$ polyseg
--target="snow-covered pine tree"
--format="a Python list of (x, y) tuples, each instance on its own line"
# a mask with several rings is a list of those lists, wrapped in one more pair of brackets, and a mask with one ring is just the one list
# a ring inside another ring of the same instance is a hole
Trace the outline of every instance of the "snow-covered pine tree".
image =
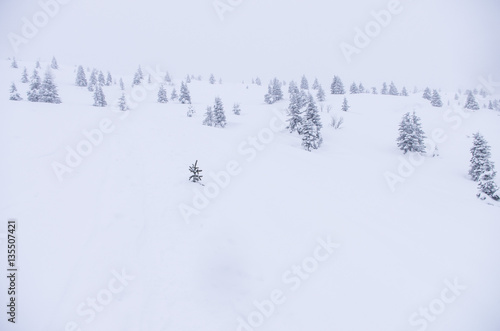
[(300, 88), (306, 90), (310, 89), (309, 88), (309, 84), (307, 79), (304, 74), (301, 79), (301, 84)]
[(256, 85), (261, 86), (262, 84), (261, 80), (258, 76), (255, 80)]
[(310, 120), (316, 128), (318, 133), (321, 129), (323, 127), (319, 113), (319, 112), (313, 97), (310, 93), (308, 96), (308, 101), (306, 109), (304, 113), (304, 117), (305, 121)]
[(394, 83), (394, 82), (391, 81), (389, 89), (389, 95), (391, 95), (395, 96), (399, 95), (398, 89), (396, 87)]
[(473, 94), (474, 93), (469, 92), (466, 103), (464, 107), (465, 109), (474, 110), (478, 110), (480, 109), (478, 104)]
[(183, 104), (191, 104), (191, 99), (189, 90), (187, 86), (184, 82), (181, 82), (180, 94), (179, 101)]
[(17, 69), (18, 67), (18, 65), (14, 56), (12, 59), (11, 66), (11, 68), (13, 68)]
[(213, 110), (213, 126), (215, 127), (219, 127), (223, 128), (227, 125), (223, 104), (220, 98), (216, 96), (215, 100), (215, 104)]
[(413, 139), (414, 141), (412, 145), (413, 147), (413, 152), (421, 153), (425, 153), (426, 149), (424, 140), (426, 137), (425, 133), (422, 128), (421, 119), (417, 116), (415, 110), (412, 115), (413, 135), (414, 133)]
[(213, 122), (214, 122), (213, 116), (212, 107), (208, 106), (206, 109), (205, 117), (203, 121), (203, 125), (209, 126), (213, 126)]
[(376, 87), (372, 87), (372, 94), (378, 94), (377, 89)]
[(334, 76), (334, 78), (331, 87), (331, 94), (345, 94), (344, 86), (339, 76)]
[(302, 139), (302, 145), (307, 151), (311, 151), (313, 149), (318, 149), (321, 145), (323, 140), (320, 132), (322, 127), (321, 119), (313, 97), (309, 95), (307, 107), (304, 114), (302, 132), (301, 131)]
[(98, 82), (101, 86), (106, 85), (106, 81), (104, 75), (102, 71), (99, 71), (98, 76)]
[(90, 91), (94, 91), (97, 84), (97, 70), (95, 69), (93, 69), (90, 76), (88, 86), (88, 90)]
[(442, 107), (443, 105), (441, 98), (437, 90), (433, 90), (433, 93), (431, 99), (431, 105), (435, 107)]
[(107, 102), (106, 102), (104, 94), (102, 88), (100, 84), (96, 84), (94, 94), (94, 102), (93, 106), (99, 107), (103, 107), (107, 106)]
[(51, 65), (50, 67), (55, 70), (59, 69), (59, 67), (56, 59), (53, 55), (53, 57), (51, 61)]
[(172, 82), (169, 72), (167, 71), (164, 78), (164, 81), (170, 84)]
[(119, 81), (120, 89), (120, 90), (124, 91), (125, 89), (124, 83), (122, 78), (121, 77)]
[(317, 98), (319, 102), (324, 102), (326, 97), (325, 94), (325, 93), (321, 85), (318, 85), (317, 90)]
[(350, 107), (348, 104), (348, 102), (346, 98), (344, 97), (343, 103), (341, 109), (343, 111), (347, 112)]
[(34, 69), (32, 76), (30, 78), (30, 89), (27, 93), (28, 97), (28, 100), (32, 102), (39, 102), (41, 84), (41, 80), (39, 75), (37, 69)]
[(488, 109), (493, 110), (494, 109), (492, 101), (490, 100), (488, 105)]
[(174, 87), (171, 94), (171, 100), (176, 100), (178, 99), (178, 95), (176, 91), (175, 87)]
[(493, 164), (490, 159), (491, 157), (491, 148), (487, 142), (481, 134), (478, 132), (473, 135), (473, 146), (470, 151), (472, 155), (470, 160), (470, 164), (469, 175), (473, 181), (478, 181), (482, 173), (486, 171), (491, 171)]
[(302, 130), (302, 126), (303, 120), (301, 114), (301, 103), (300, 96), (298, 92), (293, 91), (290, 95), (290, 103), (288, 107), (288, 113), (289, 119), (287, 120), (289, 123), (287, 127), (290, 131), (291, 134), (295, 131), (301, 135)]
[(162, 83), (159, 88), (158, 95), (158, 99), (156, 100), (160, 103), (167, 103), (168, 101), (166, 89), (164, 87)]
[(125, 94), (123, 92), (122, 94), (118, 101), (118, 106), (121, 111), (125, 111), (129, 109), (129, 108), (126, 102)]
[(358, 94), (359, 92), (358, 86), (357, 86), (355, 82), (353, 82), (350, 87), (350, 93), (353, 94)]
[(408, 96), (408, 94), (407, 90), (405, 86), (404, 85), (401, 92), (401, 96)]
[(314, 126), (311, 122), (312, 121), (304, 121), (302, 128), (302, 147), (307, 151), (312, 151), (312, 149), (317, 149), (316, 137), (317, 137)]
[(317, 78), (316, 77), (313, 83), (312, 88), (314, 90), (318, 90), (318, 89), (320, 86), (319, 82)]
[(275, 101), (274, 100), (272, 93), (272, 87), (270, 84), (268, 87), (268, 92), (269, 93), (265, 94), (264, 100), (267, 104), (271, 104)]
[(294, 81), (290, 81), (289, 85), (288, 86), (288, 93), (292, 94), (293, 93), (299, 94), (299, 90), (295, 82)]
[(80, 65), (77, 70), (77, 74), (75, 84), (78, 86), (83, 87), (87, 86), (87, 81), (86, 77), (85, 72), (82, 66)]
[(361, 93), (365, 93), (365, 89), (364, 85), (360, 82), (358, 89), (358, 92)]
[(213, 85), (214, 84), (216, 83), (216, 80), (213, 74), (211, 74), (209, 78), (209, 83)]
[(237, 103), (236, 102), (233, 106), (233, 113), (236, 115), (240, 115), (241, 113), (241, 109), (239, 104)]
[(24, 67), (21, 78), (21, 82), (23, 83), (27, 83), (29, 82), (28, 77), (28, 75), (26, 67)]
[(22, 100), (22, 98), (18, 92), (16, 87), (14, 83), (12, 83), (10, 89), (10, 100), (17, 101)]
[(283, 95), (281, 87), (281, 81), (276, 78), (274, 78), (273, 82), (272, 93), (274, 101), (275, 102), (279, 101), (283, 99)]
[(41, 69), (40, 61), (38, 59), (36, 62), (35, 69)]
[(186, 76), (186, 84), (192, 83), (191, 82), (191, 78), (189, 74)]
[(139, 67), (135, 74), (134, 75), (132, 86), (140, 85), (143, 79), (143, 73), (141, 68), (139, 65)]
[(425, 153), (425, 143), (424, 145), (425, 134), (421, 127), (420, 119), (414, 111), (411, 116), (409, 112), (404, 115), (401, 123), (399, 129), (400, 134), (397, 140), (398, 142), (398, 147), (405, 153), (410, 152)]
[(381, 93), (383, 95), (387, 95), (388, 93), (388, 88), (386, 82), (383, 82)]
[(478, 189), (479, 191), (477, 195), (481, 200), (485, 200), (487, 195), (491, 198), (496, 201), (500, 201), (500, 196), (496, 193), (499, 189), (497, 185), (494, 181), (496, 174), (497, 173), (493, 170), (482, 173), (479, 179)]
[(194, 115), (195, 111), (192, 105), (190, 105), (188, 106), (187, 117), (192, 117)]
[(113, 82), (112, 76), (110, 72), (108, 70), (107, 73), (105, 85), (107, 86), (111, 86)]
[(192, 174), (189, 178), (190, 181), (196, 183), (201, 181), (203, 176), (199, 174), (203, 171), (197, 166), (198, 159), (196, 162), (192, 165), (189, 168), (189, 170)]
[(431, 93), (431, 91), (427, 86), (422, 96), (423, 98), (429, 100), (429, 102), (432, 98)]
[(53, 103), (57, 104), (61, 103), (61, 101), (58, 94), (57, 87), (54, 83), (52, 74), (50, 68), (47, 68), (44, 78), (43, 82), (42, 82), (39, 94), (39, 102)]

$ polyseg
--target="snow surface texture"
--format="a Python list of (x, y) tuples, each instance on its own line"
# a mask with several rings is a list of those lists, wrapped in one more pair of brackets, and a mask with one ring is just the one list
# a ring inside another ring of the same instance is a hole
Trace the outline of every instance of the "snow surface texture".
[[(187, 117), (188, 105), (172, 101), (157, 103), (157, 84), (127, 113), (117, 111), (117, 101), (122, 94), (118, 84), (103, 87), (108, 107), (93, 107), (93, 93), (74, 84), (77, 66), (64, 66), (52, 71), (62, 104), (33, 103), (26, 100), (27, 85), (20, 82), (23, 66), (27, 66), (29, 76), (35, 64), (18, 61), (19, 69), (10, 69), (10, 62), (2, 61), (0, 86), (2, 177), (1, 219), (18, 218), (19, 271), (18, 322), (14, 328), (2, 315), (0, 330), (167, 330), (184, 331), (259, 330), (315, 331), (408, 330), (498, 331), (500, 302), (500, 204), (476, 199), (477, 184), (467, 177), (473, 133), (479, 130), (492, 146), (492, 160), (500, 167), (500, 112), (492, 110), (463, 111), (451, 93), (440, 92), (445, 107), (435, 108), (418, 93), (408, 97), (364, 94), (346, 95), (351, 109), (340, 112), (344, 96), (327, 94), (322, 115), (324, 145), (310, 153), (302, 149), (300, 137), (285, 130), (279, 116), (288, 106), (287, 86), (283, 88), (286, 100), (270, 105), (263, 103), (268, 84), (209, 84), (206, 78), (188, 84), (195, 113)], [(398, 126), (404, 113), (415, 111), (421, 117), (424, 131), (432, 139), (434, 130), (441, 129), (438, 157), (424, 156), (413, 170), (401, 166), (410, 159), (397, 148)], [(108, 132), (95, 134), (91, 152), (59, 180), (53, 169), (55, 162), (64, 164), (69, 151), (89, 140), (84, 133), (101, 127)], [(216, 95), (224, 102), (227, 127), (217, 128), (202, 125), (206, 107), (213, 106)], [(204, 186), (188, 181), (188, 167), (197, 160), (202, 171)], [(180, 206), (193, 206), (193, 200), (203, 205), (198, 214), (183, 218)], [(9, 87), (14, 81), (24, 101), (9, 101)], [(6, 261), (6, 226), (0, 229), (1, 261)], [(344, 117), (344, 125), (336, 131), (329, 125), (332, 116)], [(391, 187), (385, 177), (389, 171), (405, 179)], [(123, 77), (128, 96), (133, 74)], [(240, 104), (241, 114), (236, 116), (231, 110), (235, 103)], [(217, 185), (211, 174), (217, 174), (226, 181)], [(2, 298), (8, 281), (1, 277)], [(172, 78), (178, 92), (182, 81)], [(219, 173), (230, 170), (229, 180)], [(166, 84), (168, 97), (174, 87)], [(320, 82), (326, 91), (330, 82)]]

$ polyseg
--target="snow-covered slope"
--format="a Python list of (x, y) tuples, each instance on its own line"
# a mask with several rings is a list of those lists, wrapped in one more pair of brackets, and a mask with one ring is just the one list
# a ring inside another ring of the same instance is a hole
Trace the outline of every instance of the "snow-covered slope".
[[(303, 151), (299, 137), (284, 130), (281, 118), (288, 104), (284, 101), (269, 106), (262, 101), (268, 86), (227, 83), (212, 85), (194, 80), (189, 86), (196, 114), (191, 119), (186, 116), (187, 106), (170, 100), (167, 104), (156, 103), (156, 87), (147, 92), (144, 100), (126, 114), (118, 112), (115, 105), (120, 93), (118, 85), (103, 88), (110, 107), (92, 107), (92, 93), (74, 85), (75, 67), (66, 65), (53, 72), (62, 102), (58, 105), (26, 102), (27, 85), (20, 82), (22, 66), (27, 66), (30, 75), (35, 64), (18, 61), (20, 69), (11, 69), (8, 61), (2, 61), (0, 86), (2, 207), (0, 219), (18, 218), (19, 271), (18, 330), (214, 330), (354, 330), (468, 330), (499, 331), (500, 287), (500, 204), (489, 204), (476, 198), (476, 184), (467, 177), (473, 132), (480, 131), (492, 146), (492, 159), (500, 166), (500, 113), (486, 109), (465, 113), (453, 98), (454, 93), (442, 93), (444, 108), (433, 108), (420, 94), (404, 97), (364, 94), (348, 96), (350, 112), (340, 112), (343, 96), (328, 95), (322, 112), (324, 144), (317, 152)], [(403, 113), (416, 110), (429, 137), (439, 140), (439, 157), (426, 156), (408, 170), (408, 158), (396, 148), (397, 129)], [(224, 129), (202, 126), (203, 113), (218, 95), (224, 102), (228, 124)], [(188, 181), (188, 166), (197, 161), (203, 171), (205, 187)], [(79, 164), (59, 179), (53, 168), (56, 162), (65, 166), (67, 157)], [(8, 101), (10, 82), (15, 81), (24, 101)], [(328, 125), (332, 116), (343, 116), (345, 124), (339, 131)], [(391, 188), (386, 179), (389, 172), (405, 178)], [(89, 152), (80, 161), (67, 155), (78, 148)], [(184, 217), (181, 210), (202, 205), (190, 218)], [(242, 114), (238, 117), (230, 111), (234, 102), (241, 104)], [(0, 260), (6, 261), (5, 236), (1, 240)], [(2, 317), (0, 329), (11, 327)], [(5, 278), (0, 283), (3, 292), (7, 285)], [(123, 80), (130, 87), (131, 75)], [(166, 86), (169, 98), (173, 86)], [(179, 93), (180, 80), (174, 82)], [(322, 82), (326, 91), (330, 82)]]

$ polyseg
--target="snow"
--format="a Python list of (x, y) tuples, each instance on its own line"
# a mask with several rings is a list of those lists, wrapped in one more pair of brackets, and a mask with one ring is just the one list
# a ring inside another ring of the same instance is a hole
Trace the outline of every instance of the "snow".
[[(263, 102), (268, 87), (237, 83), (213, 84), (194, 80), (188, 85), (196, 112), (192, 118), (186, 116), (188, 106), (170, 100), (165, 104), (157, 104), (157, 87), (148, 90), (146, 99), (127, 113), (118, 113), (119, 84), (103, 88), (109, 107), (93, 107), (93, 93), (74, 85), (77, 67), (62, 65), (53, 72), (62, 104), (29, 103), (26, 99), (27, 85), (20, 82), (23, 65), (30, 75), (35, 63), (18, 61), (19, 69), (11, 69), (9, 61), (1, 61), (0, 101), (1, 109), (2, 198), (1, 219), (18, 218), (19, 263), (18, 330), (71, 330), (74, 321), (80, 330), (238, 330), (238, 318), (247, 319), (256, 309), (254, 301), (270, 300), (278, 292), (283, 300), (256, 330), (420, 330), (409, 322), (410, 316), (440, 297), (447, 283), (456, 280), (466, 288), (426, 329), (495, 331), (499, 329), (500, 267), (500, 204), (481, 201), (475, 197), (477, 184), (467, 177), (473, 133), (480, 131), (492, 147), (492, 160), (500, 166), (499, 112), (486, 109), (465, 113), (453, 99), (455, 91), (440, 92), (444, 106), (437, 109), (421, 97), (422, 92), (405, 97), (366, 94), (346, 95), (351, 107), (348, 112), (339, 111), (345, 95), (327, 95), (322, 114), (324, 143), (318, 151), (304, 152), (300, 137), (283, 130), (279, 115), (288, 107), (287, 99), (269, 106)], [(397, 148), (398, 125), (404, 113), (415, 110), (421, 118), (424, 131), (431, 139), (435, 130), (441, 129), (438, 157), (427, 157), (392, 191), (383, 174), (397, 171), (403, 160), (409, 160)], [(54, 162), (65, 163), (67, 148), (75, 149), (86, 137), (83, 132), (100, 128), (104, 120), (109, 131), (72, 172), (63, 174), (61, 182), (53, 171)], [(282, 279), (283, 274), (315, 256), (319, 241), (329, 239), (340, 245), (295, 290)], [(192, 206), (197, 193), (214, 187), (211, 173), (217, 174), (231, 172), (228, 185), (208, 199), (208, 206), (186, 220), (179, 210), (180, 205)], [(202, 126), (205, 109), (218, 95), (223, 101), (228, 124), (224, 129)], [(89, 298), (107, 299), (105, 293), (113, 293), (110, 303), (96, 309), (92, 321), (77, 308)], [(205, 187), (188, 181), (188, 167), (198, 159)], [(14, 81), (24, 101), (8, 101), (10, 82)], [(344, 125), (337, 131), (328, 125), (332, 115), (344, 117)], [(113, 280), (123, 272), (131, 278), (126, 285)], [(133, 69), (123, 77), (129, 94)], [(241, 116), (232, 114), (233, 103), (241, 104)], [(2, 317), (0, 330), (15, 329)], [(124, 285), (121, 291), (111, 292), (111, 283)], [(2, 261), (7, 260), (4, 248), (0, 252)], [(178, 92), (181, 80), (173, 80)], [(169, 97), (173, 86), (165, 85)], [(332, 112), (326, 113), (327, 104), (333, 106)], [(5, 278), (0, 283), (3, 290), (7, 285)], [(117, 82), (121, 75), (111, 73)]]

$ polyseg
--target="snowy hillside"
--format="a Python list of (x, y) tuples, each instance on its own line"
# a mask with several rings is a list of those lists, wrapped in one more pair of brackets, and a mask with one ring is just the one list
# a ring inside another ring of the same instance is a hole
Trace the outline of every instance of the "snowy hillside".
[[(283, 87), (284, 100), (269, 105), (264, 102), (269, 76), (260, 87), (250, 80), (210, 84), (207, 77), (187, 83), (195, 113), (188, 118), (189, 105), (170, 99), (174, 86), (179, 94), (184, 77), (173, 77), (173, 84), (164, 83), (169, 102), (157, 103), (159, 82), (166, 74), (162, 70), (147, 84), (148, 68), (139, 93), (131, 88), (135, 68), (123, 68), (128, 75), (113, 74), (114, 84), (102, 87), (108, 106), (94, 107), (93, 92), (75, 85), (77, 66), (63, 63), (53, 74), (61, 104), (27, 101), (28, 84), (20, 81), (24, 66), (30, 76), (36, 63), (19, 60), (17, 70), (6, 60), (0, 61), (0, 114), (2, 199), (1, 218), (18, 220), (18, 322), (14, 326), (2, 317), (0, 330), (115, 330), (180, 331), (263, 330), (312, 331), (411, 330), (500, 331), (500, 239), (500, 202), (477, 199), (477, 183), (468, 178), (473, 134), (479, 131), (491, 145), (491, 160), (500, 167), (500, 111), (482, 107), (500, 95), (476, 96), (481, 108), (476, 111), (464, 110), (465, 92), (455, 101), (455, 91), (440, 91), (443, 107), (434, 107), (422, 97), (424, 86), (407, 97), (367, 93), (330, 95), (330, 81), (320, 81), (327, 99), (317, 103), (322, 125), (322, 146), (309, 152), (303, 149), (301, 137), (285, 129), (289, 102), (288, 84)], [(428, 154), (405, 154), (397, 147), (398, 127), (404, 114), (415, 111), (428, 138)], [(213, 106), (216, 96), (223, 101), (227, 123), (224, 129), (203, 125), (207, 106)], [(118, 110), (119, 78), (123, 78), (130, 111)], [(188, 169), (196, 160), (203, 171), (202, 184), (190, 182)], [(9, 101), (9, 89), (13, 81), (23, 101)], [(329, 124), (334, 116), (345, 121), (338, 131)], [(0, 243), (5, 248), (7, 230), (2, 224)], [(349, 101), (349, 111), (341, 111), (344, 96)], [(240, 104), (241, 115), (232, 113), (234, 103)], [(5, 276), (0, 283), (3, 292), (9, 285)], [(7, 261), (6, 249), (1, 249), (0, 259)], [(49, 63), (42, 61), (41, 78)], [(433, 157), (435, 141), (439, 154)]]

